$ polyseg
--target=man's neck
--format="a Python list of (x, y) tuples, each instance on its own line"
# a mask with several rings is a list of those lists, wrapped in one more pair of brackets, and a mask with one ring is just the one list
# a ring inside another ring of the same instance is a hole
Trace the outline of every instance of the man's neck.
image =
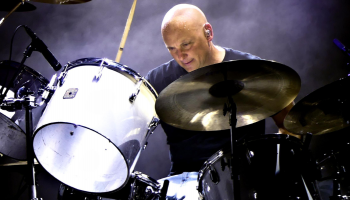
[(209, 65), (220, 63), (223, 61), (226, 53), (225, 49), (219, 46), (215, 45), (212, 43), (211, 42), (210, 58)]

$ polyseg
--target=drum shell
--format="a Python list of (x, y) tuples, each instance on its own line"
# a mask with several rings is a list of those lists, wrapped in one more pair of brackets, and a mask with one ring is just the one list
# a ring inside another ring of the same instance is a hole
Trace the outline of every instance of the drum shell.
[[(267, 199), (293, 199), (293, 195), (306, 197), (306, 192), (301, 180), (299, 156), (301, 151), (301, 143), (298, 139), (289, 137), (285, 135), (279, 135), (272, 134), (253, 137), (239, 144), (238, 148), (240, 181), (240, 194), (242, 200)], [(230, 151), (228, 147), (219, 151), (206, 161), (199, 174), (199, 192), (202, 199), (209, 200), (219, 199), (226, 200), (234, 199), (233, 194), (233, 183), (231, 177), (229, 166), (230, 160)], [(213, 180), (212, 176), (216, 176), (217, 184)], [(277, 156), (277, 148), (279, 148), (280, 157)], [(298, 187), (293, 186), (298, 181)], [(287, 177), (286, 181), (282, 181)]]
[[(156, 113), (154, 107), (156, 97), (146, 84), (141, 85), (139, 94), (134, 102), (129, 101), (130, 95), (136, 91), (137, 81), (135, 76), (124, 72), (123, 68), (105, 67), (102, 71), (102, 75), (99, 79), (95, 79), (101, 68), (94, 65), (83, 64), (69, 69), (63, 85), (57, 88), (40, 120), (34, 135), (34, 152), (41, 165), (51, 174), (63, 183), (80, 190), (99, 193), (113, 191), (123, 186), (126, 182), (135, 165), (142, 146), (145, 142), (145, 138), (149, 125)], [(64, 98), (66, 93), (77, 88), (77, 92), (73, 98)]]

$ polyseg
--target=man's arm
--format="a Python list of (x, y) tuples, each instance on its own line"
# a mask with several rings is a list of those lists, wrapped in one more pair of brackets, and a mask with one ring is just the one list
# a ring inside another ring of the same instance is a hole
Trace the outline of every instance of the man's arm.
[(296, 137), (300, 139), (301, 139), (301, 135), (296, 135), (292, 133), (291, 133), (287, 130), (285, 128), (283, 123), (285, 118), (288, 113), (292, 108), (294, 105), (294, 101), (291, 103), (286, 107), (278, 113), (272, 117), (279, 130), (279, 133), (286, 134)]

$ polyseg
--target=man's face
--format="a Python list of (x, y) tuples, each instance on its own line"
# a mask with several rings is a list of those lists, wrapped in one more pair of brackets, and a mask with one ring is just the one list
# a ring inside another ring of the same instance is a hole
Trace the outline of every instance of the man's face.
[(204, 35), (203, 29), (199, 28), (196, 29), (186, 28), (186, 26), (181, 26), (183, 27), (179, 27), (168, 29), (163, 31), (163, 39), (167, 48), (172, 56), (177, 62), (180, 66), (184, 68), (188, 73), (202, 67), (205, 67), (208, 59), (209, 51), (208, 41), (206, 39)]

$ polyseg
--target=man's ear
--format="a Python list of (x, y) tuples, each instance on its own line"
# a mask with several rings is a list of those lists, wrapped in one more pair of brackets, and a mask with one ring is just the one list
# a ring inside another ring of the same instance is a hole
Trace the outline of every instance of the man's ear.
[(204, 27), (204, 32), (205, 36), (209, 42), (212, 41), (213, 37), (213, 31), (212, 27), (210, 23), (205, 23), (203, 29)]

